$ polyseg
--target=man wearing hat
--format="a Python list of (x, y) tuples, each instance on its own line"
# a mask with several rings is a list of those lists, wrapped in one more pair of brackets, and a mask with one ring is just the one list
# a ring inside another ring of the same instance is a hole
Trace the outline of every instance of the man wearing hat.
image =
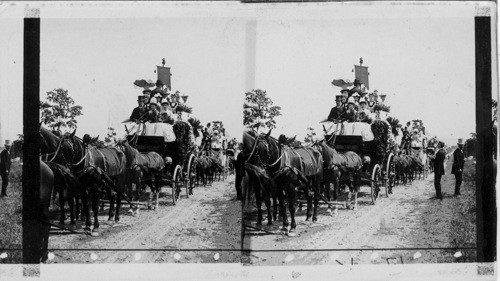
[(455, 190), (454, 195), (457, 196), (461, 195), (460, 191), (460, 187), (462, 182), (463, 169), (464, 165), (464, 157), (463, 148), (464, 144), (462, 138), (459, 138), (457, 144), (458, 148), (454, 151), (453, 156), (454, 159), (453, 162), (451, 173), (455, 175), (456, 182), (455, 185)]
[(443, 199), (441, 191), (441, 178), (445, 173), (444, 166), (444, 162), (446, 155), (444, 149), (444, 143), (441, 141), (439, 141), (438, 146), (438, 150), (435, 156), (434, 165), (434, 173), (435, 175), (434, 180), (434, 184), (436, 192), (436, 199), (440, 199), (441, 200)]
[(10, 153), (9, 154), (10, 146), (10, 140), (5, 140), (4, 150), (0, 153), (0, 174), (2, 181), (1, 195), (0, 196), (7, 196), (6, 190), (9, 182), (8, 177), (10, 169), (11, 164)]
[(138, 101), (137, 99), (138, 105), (138, 107), (134, 108), (130, 117), (130, 121), (132, 121), (138, 123), (144, 118), (147, 111), (146, 107), (145, 106), (145, 97), (143, 96), (138, 96)]
[(334, 121), (339, 119), (343, 113), (344, 112), (344, 108), (342, 102), (341, 103), (342, 95), (336, 95), (336, 101), (335, 99), (336, 105), (336, 106), (332, 108), (327, 118), (327, 119), (321, 122), (329, 121), (334, 122)]

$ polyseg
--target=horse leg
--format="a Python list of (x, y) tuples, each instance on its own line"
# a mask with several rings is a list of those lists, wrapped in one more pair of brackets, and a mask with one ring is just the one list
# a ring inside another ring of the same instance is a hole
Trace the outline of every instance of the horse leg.
[(73, 192), (69, 192), (68, 190), (68, 197), (67, 199), (70, 211), (70, 223), (71, 225), (75, 225), (76, 224), (75, 219), (75, 203), (74, 201), (76, 196), (74, 196)]
[(353, 209), (357, 209), (358, 205), (357, 199), (359, 188), (359, 178), (357, 177), (353, 180), (354, 200), (354, 204)]
[(260, 190), (257, 186), (253, 185), (253, 187), (255, 191), (255, 195), (257, 208), (258, 210), (257, 225), (262, 225), (263, 216), (262, 215), (262, 208), (261, 210), (262, 204), (262, 200)]
[(271, 202), (270, 198), (266, 198), (265, 200), (265, 204), (267, 209), (267, 214), (268, 214), (267, 216), (268, 222), (267, 224), (268, 226), (273, 225), (272, 218)]
[(296, 224), (295, 215), (296, 209), (295, 209), (297, 198), (297, 194), (295, 189), (293, 186), (289, 189), (288, 196), (288, 205), (290, 214), (291, 222), (291, 227), (288, 236), (292, 237), (296, 235), (295, 231), (296, 229)]
[[(92, 209), (94, 217), (94, 224), (91, 235), (93, 236), (97, 236), (99, 233), (99, 223), (98, 218), (99, 200), (100, 200), (98, 191), (92, 194)], [(90, 212), (89, 210), (89, 214), (90, 216)]]
[(85, 219), (85, 232), (90, 233), (91, 231), (91, 224), (92, 226), (91, 219), (90, 208), (91, 200), (89, 192), (85, 191), (83, 195), (82, 196), (82, 217), (84, 213)]
[(64, 202), (65, 204), (64, 195), (64, 190), (62, 185), (58, 185), (57, 188), (57, 189), (59, 196), (60, 214), (60, 219), (59, 223), (60, 225), (64, 225), (65, 217), (65, 213)]
[(275, 197), (273, 197), (273, 220), (276, 221), (278, 216), (278, 208), (279, 210), (278, 203), (278, 199), (275, 195)]
[(313, 192), (314, 196), (313, 215), (312, 221), (315, 222), (317, 221), (317, 211), (319, 203), (319, 191), (320, 185), (319, 187), (319, 182), (318, 180), (314, 180), (316, 181), (312, 183), (316, 187)]
[(307, 202), (306, 221), (307, 221), (311, 218), (312, 214), (312, 202), (313, 200), (310, 188), (309, 187), (307, 183), (305, 193)]
[(279, 192), (278, 194), (279, 198), (280, 214), (280, 215), (282, 218), (283, 225), (282, 230), (283, 232), (287, 232), (288, 230), (287, 228), (289, 224), (288, 225), (288, 220), (286, 210), (286, 203), (282, 192)]
[(347, 197), (346, 205), (346, 209), (350, 209), (351, 204), (352, 192), (349, 190)]
[(109, 210), (109, 214), (108, 221), (113, 221), (114, 215), (115, 217), (114, 213), (115, 201), (116, 195), (113, 190), (108, 189), (109, 204), (110, 204)]
[(119, 222), (120, 218), (120, 214), (121, 202), (122, 196), (119, 194), (117, 194), (116, 197), (116, 209), (115, 218), (115, 222)]
[(155, 209), (157, 210), (159, 206), (159, 196), (161, 189), (161, 177), (157, 176), (154, 183), (155, 187)]

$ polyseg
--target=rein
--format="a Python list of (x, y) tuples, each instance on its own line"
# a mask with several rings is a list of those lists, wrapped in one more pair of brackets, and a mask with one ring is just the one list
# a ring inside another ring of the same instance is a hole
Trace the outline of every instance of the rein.
[(254, 153), (258, 143), (260, 137), (258, 136), (257, 136), (255, 141), (251, 152), (249, 156), (245, 162), (246, 163), (251, 159)]
[(53, 162), (54, 158), (55, 159), (59, 152), (62, 146), (63, 139), (61, 138), (58, 143), (58, 145), (56, 151), (52, 153), (49, 153), (45, 154), (47, 158), (48, 156), (49, 155), (54, 154), (54, 156), (49, 160), (47, 161), (49, 162)]

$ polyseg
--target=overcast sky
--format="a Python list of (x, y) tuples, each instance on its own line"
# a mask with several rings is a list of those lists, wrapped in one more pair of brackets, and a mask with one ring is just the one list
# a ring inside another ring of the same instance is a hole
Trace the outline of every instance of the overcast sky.
[[(78, 136), (87, 133), (104, 136), (109, 125), (123, 132), (122, 121), (130, 116), (141, 90), (132, 84), (135, 79), (156, 79), (155, 69), (163, 57), (172, 69), (172, 88), (188, 95), (195, 116), (204, 123), (221, 119), (232, 136), (240, 137), (242, 130), (242, 106), (244, 93), (254, 88), (264, 89), (275, 102), (283, 108), (276, 132), (304, 137), (308, 126), (319, 128), (319, 122), (327, 116), (339, 88), (329, 84), (335, 78), (354, 79), (353, 66), (363, 57), (365, 66), (369, 67), (371, 88), (388, 95), (387, 101), (402, 123), (414, 119), (422, 119), (429, 132), (451, 145), (460, 137), (467, 138), (475, 129), (475, 103), (474, 6), (466, 3), (450, 3), (438, 5), (392, 5), (388, 3), (368, 4), (354, 3), (288, 4), (279, 5), (228, 3), (208, 4), (140, 3), (70, 6), (52, 2), (41, 9), (41, 97), (54, 88), (66, 88), (78, 104), (82, 105), (84, 115), (78, 118)], [(22, 130), (22, 18), (24, 6), (13, 6), (15, 16), (0, 13), (0, 38), (8, 38), (0, 41), (0, 141), (15, 138)]]

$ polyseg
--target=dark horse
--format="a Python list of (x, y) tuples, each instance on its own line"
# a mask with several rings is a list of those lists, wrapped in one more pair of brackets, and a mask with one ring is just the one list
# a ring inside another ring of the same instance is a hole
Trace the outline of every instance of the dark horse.
[[(317, 222), (317, 211), (320, 194), (320, 184), (323, 180), (323, 158), (321, 154), (317, 149), (310, 147), (291, 148), (287, 146), (280, 146), (281, 161), (277, 179), (281, 177), (280, 183), (285, 183), (283, 191), (287, 195), (290, 214), (292, 220), (289, 235), (293, 236), (296, 225), (294, 217), (295, 215), (296, 193), (301, 186), (307, 201), (307, 208), (306, 221), (312, 217), (313, 222)], [(286, 214), (285, 201), (282, 197), (282, 192), (279, 191), (280, 210), (283, 220), (283, 230), (287, 229), (288, 223)]]
[[(289, 235), (293, 237), (296, 226), (295, 219), (295, 206), (297, 199), (297, 192), (299, 187), (306, 186), (304, 190), (307, 201), (307, 212), (306, 221), (312, 217), (313, 222), (317, 220), (317, 210), (319, 195), (319, 185), (323, 176), (323, 160), (321, 155), (316, 149), (310, 148), (291, 148), (283, 145), (277, 140), (270, 137), (270, 132), (265, 135), (258, 135), (252, 131), (248, 131), (243, 134), (243, 153), (246, 158), (245, 162), (261, 167), (273, 180), (276, 184), (276, 193), (278, 198), (273, 197), (274, 207), (279, 200), (280, 214), (283, 220), (283, 231), (288, 231), (288, 220), (286, 214), (286, 208), (285, 197), (286, 195), (291, 218), (291, 226)], [(260, 196), (258, 188), (254, 188), (258, 210), (258, 224), (262, 221)], [(268, 224), (272, 224), (270, 212), (270, 200), (265, 200), (268, 211)], [(313, 206), (313, 197), (310, 195), (312, 190), (314, 194), (314, 209)], [(277, 213), (276, 207), (273, 214), (275, 219)]]
[[(251, 173), (253, 175), (248, 178), (248, 184), (249, 190), (243, 192), (243, 205), (245, 205), (249, 192), (254, 191), (256, 203), (258, 211), (257, 225), (261, 225), (263, 220), (262, 211), (262, 199), (265, 198), (264, 202), (266, 206), (268, 214), (268, 225), (272, 225), (273, 218), (275, 221), (277, 217), (277, 201), (276, 194), (269, 194), (270, 189), (259, 183), (252, 181), (263, 177), (259, 172), (265, 172), (268, 177), (277, 174), (280, 167), (278, 161), (280, 148), (277, 141), (269, 142), (270, 136), (270, 132), (266, 135), (259, 135), (253, 131), (245, 131), (243, 134), (243, 149), (239, 156), (240, 160), (239, 165), (241, 176), (237, 178), (244, 182), (244, 177), (243, 173)], [(271, 198), (273, 201), (274, 209), (273, 216), (271, 213)], [(249, 164), (263, 169), (255, 169), (245, 164)]]
[(42, 161), (40, 161), (40, 190), (39, 207), (40, 221), (42, 226), (41, 229), (41, 235), (37, 236), (38, 237), (36, 249), (40, 251), (40, 261), (45, 262), (48, 257), (48, 246), (49, 234), (51, 226), (47, 222), (49, 218), (49, 210), (51, 195), (53, 190), (54, 182), (54, 176), (50, 168)]
[[(125, 154), (126, 162), (126, 180), (127, 190), (132, 191), (131, 184), (135, 184), (136, 188), (135, 193), (135, 198), (139, 200), (139, 194), (143, 181), (150, 185), (152, 191), (148, 199), (148, 209), (151, 208), (151, 200), (154, 193), (156, 205), (153, 205), (154, 210), (158, 208), (158, 200), (161, 184), (161, 175), (162, 171), (165, 167), (165, 163), (161, 155), (155, 152), (149, 152), (143, 153), (134, 148), (125, 140), (123, 141), (119, 141), (116, 146), (122, 150)], [(139, 207), (135, 210), (138, 214)]]
[[(99, 197), (100, 193), (104, 191), (107, 193), (110, 203), (109, 216), (108, 220), (118, 222), (120, 218), (121, 201), (122, 197), (126, 199), (125, 195), (126, 163), (125, 154), (119, 149), (112, 147), (99, 148), (93, 147), (86, 148), (85, 159), (81, 165), (82, 172), (79, 175), (80, 181), (88, 188), (89, 194), (92, 199), (92, 208), (94, 215), (94, 226), (92, 230), (92, 235), (98, 235), (99, 222), (98, 221), (98, 211)], [(91, 222), (90, 217), (89, 201), (87, 200), (84, 205), (84, 209), (86, 216), (86, 231), (90, 231)], [(82, 141), (77, 139), (71, 139), (76, 143)], [(116, 214), (115, 211), (115, 200), (116, 202)]]
[(325, 140), (313, 144), (321, 153), (323, 157), (323, 170), (324, 168), (323, 186), (328, 202), (330, 199), (330, 183), (334, 183), (334, 200), (337, 200), (338, 196), (339, 184), (342, 182), (346, 182), (349, 188), (348, 199), (346, 206), (350, 207), (350, 199), (354, 193), (354, 210), (357, 206), (357, 193), (359, 190), (361, 169), (363, 168), (363, 163), (361, 157), (356, 153), (352, 151), (340, 152), (337, 151), (328, 145)]
[[(43, 127), (40, 127), (41, 147), (40, 145), (42, 157), (47, 163), (54, 163), (66, 167), (67, 170), (61, 167), (56, 168), (61, 173), (56, 173), (55, 190), (59, 195), (60, 215), (59, 224), (64, 224), (65, 218), (65, 211), (64, 207), (65, 199), (66, 197), (70, 210), (70, 224), (75, 224), (75, 219), (78, 218), (80, 211), (80, 190), (79, 186), (74, 186), (74, 181), (67, 177), (73, 172), (73, 168), (78, 162), (82, 160), (84, 155), (83, 148), (73, 146), (68, 142), (68, 138), (74, 137), (74, 133), (60, 137), (57, 136), (47, 129)], [(67, 191), (67, 197), (64, 196), (64, 191)]]

